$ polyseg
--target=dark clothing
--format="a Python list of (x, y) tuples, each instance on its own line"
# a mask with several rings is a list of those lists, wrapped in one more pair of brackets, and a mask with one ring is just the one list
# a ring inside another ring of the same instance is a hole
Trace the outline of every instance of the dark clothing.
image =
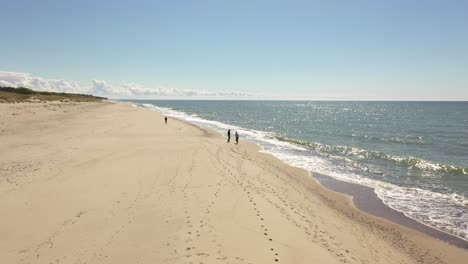
[(230, 128), (229, 130), (228, 128), (227, 135), (228, 139), (227, 140), (228, 144), (230, 142), (231, 134)]
[(165, 124), (167, 124), (167, 122), (168, 118), (166, 116), (165, 118)]

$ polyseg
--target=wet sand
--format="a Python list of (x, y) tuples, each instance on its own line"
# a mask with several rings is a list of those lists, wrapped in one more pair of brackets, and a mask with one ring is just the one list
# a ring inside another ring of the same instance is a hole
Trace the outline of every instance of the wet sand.
[(346, 182), (335, 179), (329, 176), (317, 173), (314, 173), (314, 177), (319, 181), (321, 185), (331, 190), (348, 195), (352, 197), (354, 205), (359, 209), (375, 216), (384, 218), (393, 222), (429, 235), (433, 237), (447, 242), (461, 248), (468, 249), (468, 241), (464, 240), (452, 235), (430, 227), (406, 216), (402, 213), (391, 208), (383, 203), (377, 196), (372, 188), (361, 185)]

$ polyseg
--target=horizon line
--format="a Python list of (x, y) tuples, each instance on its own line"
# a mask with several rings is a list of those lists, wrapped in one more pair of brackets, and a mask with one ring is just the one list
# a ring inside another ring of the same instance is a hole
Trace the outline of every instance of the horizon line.
[(121, 101), (122, 100), (147, 101), (151, 100), (172, 101), (278, 101), (289, 102), (287, 101), (296, 102), (445, 102), (464, 103), (468, 103), (468, 100), (393, 100), (381, 99), (361, 100), (339, 99), (212, 99), (190, 98), (183, 98), (175, 99), (171, 98), (145, 99), (134, 99), (128, 98), (122, 99), (109, 98), (109, 100), (117, 100)]

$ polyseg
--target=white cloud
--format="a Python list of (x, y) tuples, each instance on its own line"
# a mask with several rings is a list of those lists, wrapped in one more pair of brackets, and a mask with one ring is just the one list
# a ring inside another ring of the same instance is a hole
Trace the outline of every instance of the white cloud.
[(129, 93), (125, 93), (125, 91), (117, 89), (117, 88), (107, 83), (106, 81), (102, 80), (92, 80), (92, 85), (89, 89), (88, 93), (96, 95), (105, 95), (109, 96), (114, 95), (112, 96), (118, 95), (122, 95), (127, 94), (125, 95), (130, 95)]
[(164, 87), (154, 88), (146, 88), (138, 84), (133, 83), (121, 82), (120, 85), (124, 91), (128, 91), (133, 95), (158, 96), (175, 97), (249, 97), (253, 94), (239, 91), (209, 91), (189, 89), (169, 88)]
[(44, 79), (46, 78), (32, 76), (31, 74), (27, 73), (10, 72), (0, 71), (0, 86), (25, 87), (43, 91), (64, 92), (75, 93), (79, 93), (83, 91), (83, 88), (76, 82), (72, 81), (68, 81), (60, 79)]
[(34, 76), (28, 73), (12, 72), (0, 71), (0, 86), (23, 87), (44, 91), (90, 94), (115, 98), (139, 98), (143, 99), (148, 98), (179, 98), (183, 97), (194, 98), (245, 98), (252, 97), (254, 94), (238, 91), (212, 91), (188, 89), (170, 88), (164, 87), (152, 88), (144, 87), (138, 84), (124, 81), (117, 85), (110, 84), (104, 80), (92, 80), (91, 86), (83, 86), (76, 82), (59, 79), (48, 79)]

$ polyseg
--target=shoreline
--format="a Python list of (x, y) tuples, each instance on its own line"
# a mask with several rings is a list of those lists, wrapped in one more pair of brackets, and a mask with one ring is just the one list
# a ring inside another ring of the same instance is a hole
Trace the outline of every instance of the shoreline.
[[(401, 212), (394, 209), (385, 204), (374, 192), (373, 188), (363, 185), (348, 182), (336, 179), (330, 176), (290, 165), (278, 158), (277, 159), (287, 166), (289, 166), (307, 171), (312, 178), (316, 179), (323, 188), (351, 197), (354, 205), (360, 211), (385, 219), (394, 223), (428, 235), (434, 238), (451, 244), (460, 248), (468, 250), (468, 241), (456, 236), (429, 226), (405, 215)], [(194, 126), (203, 131), (209, 131), (218, 134), (224, 138), (224, 134), (211, 128), (206, 128), (186, 120), (176, 117), (170, 117), (189, 125)], [(162, 111), (156, 109), (152, 109), (136, 105), (131, 102), (122, 102), (144, 109), (157, 112), (163, 115)], [(244, 140), (257, 146), (261, 149), (264, 148), (257, 143), (248, 139)], [(272, 155), (266, 151), (265, 154)]]
[(374, 216), (383, 218), (392, 222), (419, 232), (429, 235), (434, 238), (447, 242), (455, 246), (468, 250), (468, 241), (421, 223), (386, 205), (374, 192), (373, 188), (367, 186), (341, 181), (329, 176), (322, 174), (313, 172), (313, 177), (317, 179), (323, 187), (341, 194), (347, 195), (353, 198), (353, 203), (357, 209)]
[(463, 263), (468, 256), (468, 251), (381, 218), (370, 215), (356, 208), (350, 197), (324, 188), (308, 171), (290, 166), (270, 154), (260, 152), (260, 146), (243, 140), (239, 145), (225, 143), (225, 138), (217, 133), (184, 121), (171, 119), (166, 126), (160, 113), (120, 103), (104, 102), (76, 104), (28, 104), (0, 105), (0, 124), (4, 124), (0, 134), (0, 163), (6, 170), (0, 172), (0, 211), (5, 212), (0, 229), (0, 262), (11, 263), (144, 263), (177, 263), (181, 262), (208, 263), (362, 263)]

